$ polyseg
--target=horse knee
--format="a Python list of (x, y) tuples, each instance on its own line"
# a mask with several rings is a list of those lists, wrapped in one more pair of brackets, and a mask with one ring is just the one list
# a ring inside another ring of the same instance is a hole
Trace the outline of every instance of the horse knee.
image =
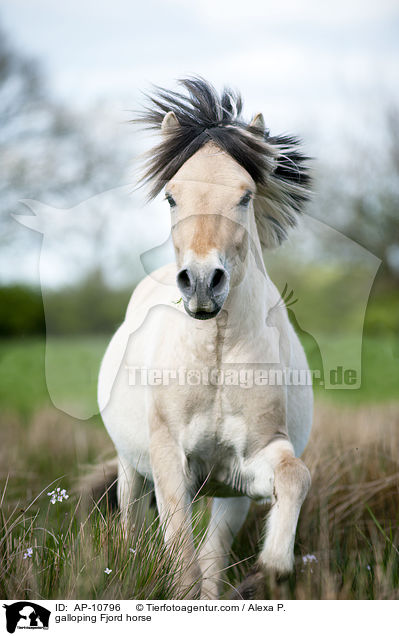
[(280, 498), (286, 498), (289, 500), (294, 500), (302, 504), (309, 490), (311, 483), (311, 476), (308, 469), (302, 460), (291, 455), (287, 455), (279, 462), (275, 468), (274, 475), (274, 486), (273, 495), (276, 502)]

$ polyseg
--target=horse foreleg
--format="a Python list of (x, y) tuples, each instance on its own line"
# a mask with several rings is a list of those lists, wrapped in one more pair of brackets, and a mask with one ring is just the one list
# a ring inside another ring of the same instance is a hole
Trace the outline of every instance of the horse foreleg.
[(273, 452), (274, 486), (273, 490), (272, 505), (267, 521), (265, 542), (259, 557), (260, 564), (268, 570), (274, 572), (279, 576), (286, 575), (292, 571), (294, 563), (294, 543), (298, 518), (302, 504), (308, 492), (311, 480), (309, 471), (303, 462), (295, 456), (292, 449), (288, 449), (282, 444), (275, 442)]
[(250, 506), (250, 500), (246, 497), (235, 497), (231, 498), (213, 498), (211, 517), (205, 538), (202, 544), (199, 557), (203, 580), (201, 594), (201, 599), (217, 599), (229, 552), (234, 538), (244, 522)]
[(273, 574), (278, 578), (287, 575), (292, 571), (294, 563), (294, 543), (298, 519), (301, 507), (309, 489), (311, 481), (309, 470), (301, 460), (296, 457), (292, 446), (288, 440), (280, 440), (271, 443), (264, 451), (264, 457), (273, 471), (273, 484), (272, 505), (266, 523), (266, 530), (264, 543), (255, 566), (239, 588), (239, 594), (245, 598), (258, 596), (263, 588), (266, 573)]
[(190, 493), (186, 483), (178, 450), (174, 441), (166, 427), (162, 423), (160, 426), (154, 427), (150, 439), (150, 455), (154, 481), (156, 500), (161, 524), (166, 542), (173, 551), (179, 556), (180, 576), (178, 587), (181, 592), (188, 597), (195, 597), (199, 594), (201, 583), (201, 572), (195, 550), (191, 525), (191, 502)]

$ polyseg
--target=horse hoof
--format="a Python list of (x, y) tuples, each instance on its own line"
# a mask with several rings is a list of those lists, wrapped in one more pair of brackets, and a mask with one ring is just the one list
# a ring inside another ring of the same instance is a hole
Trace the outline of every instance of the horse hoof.
[(265, 599), (265, 576), (260, 567), (257, 565), (250, 569), (245, 578), (239, 586), (234, 592), (231, 597), (232, 600), (250, 600)]

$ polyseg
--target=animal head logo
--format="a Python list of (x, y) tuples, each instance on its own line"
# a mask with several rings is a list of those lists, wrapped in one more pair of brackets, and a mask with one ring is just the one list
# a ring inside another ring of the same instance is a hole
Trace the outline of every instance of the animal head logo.
[(6, 611), (6, 626), (8, 633), (13, 634), (17, 628), (20, 629), (48, 629), (50, 616), (51, 612), (47, 609), (35, 603), (28, 601), (21, 601), (9, 605), (5, 604), (3, 606)]
[[(20, 224), (43, 235), (40, 257), (40, 276), (47, 330), (46, 353), (46, 381), (50, 397), (57, 408), (75, 417), (84, 419), (99, 413), (95, 397), (99, 361), (88, 356), (85, 364), (65, 356), (57, 346), (48, 300), (53, 288), (53, 272), (64, 273), (66, 282), (78, 281), (96, 256), (110, 270), (135, 272), (131, 279), (137, 281), (149, 274), (159, 286), (175, 285), (175, 280), (158, 279), (158, 268), (174, 259), (172, 240), (163, 205), (152, 202), (143, 216), (141, 201), (133, 196), (129, 188), (118, 188), (92, 198), (69, 209), (59, 210), (35, 201), (25, 201), (33, 215), (13, 215)], [(268, 271), (283, 297), (281, 302), (271, 308), (265, 324), (270, 331), (275, 330), (279, 312), (285, 305), (300, 332), (312, 340), (313, 349), (320, 352), (322, 383), (326, 389), (355, 389), (361, 386), (361, 362), (363, 323), (371, 287), (381, 262), (377, 257), (343, 234), (305, 213), (295, 235), (277, 251), (267, 251), (263, 254)], [(322, 296), (317, 283), (318, 270), (326, 269), (325, 258), (318, 247), (330, 242), (338, 245), (343, 254), (349, 254), (356, 266), (345, 270), (344, 283), (336, 283), (331, 294)], [(351, 346), (337, 348), (321, 317), (327, 315), (338, 316), (334, 328), (344, 342), (346, 337)], [(60, 381), (59, 371), (67, 364), (76, 368), (76, 374), (68, 374), (70, 386)], [(281, 353), (278, 348), (270, 352), (269, 360), (257, 359), (252, 361), (257, 364), (278, 362)], [(314, 275), (311, 281), (308, 275), (301, 276), (300, 262), (306, 262)], [(346, 384), (336, 379), (339, 374), (344, 375), (349, 369), (351, 373), (351, 382)], [(82, 385), (90, 388), (90, 401), (80, 398)], [(128, 255), (128, 259), (122, 258), (123, 266), (117, 266), (120, 255)], [(279, 343), (279, 336), (275, 334), (271, 341)], [(298, 262), (292, 260), (293, 252), (299, 258)], [(178, 309), (178, 305), (171, 303), (171, 308)], [(313, 254), (310, 268), (309, 254)], [(149, 216), (155, 221), (148, 224)], [(118, 210), (117, 223), (114, 210)], [(89, 309), (82, 306), (82, 312)]]

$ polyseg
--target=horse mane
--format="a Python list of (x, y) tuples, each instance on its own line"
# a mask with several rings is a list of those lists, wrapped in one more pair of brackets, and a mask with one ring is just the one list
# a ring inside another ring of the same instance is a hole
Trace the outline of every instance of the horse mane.
[(179, 80), (179, 84), (186, 90), (187, 94), (155, 87), (153, 95), (147, 95), (150, 104), (132, 121), (143, 125), (148, 130), (160, 131), (163, 119), (168, 112), (173, 111), (180, 125), (164, 131), (162, 141), (148, 153), (142, 182), (151, 184), (149, 198), (153, 199), (188, 159), (206, 143), (212, 141), (239, 163), (252, 177), (257, 187), (254, 208), (260, 242), (267, 247), (280, 244), (287, 236), (287, 230), (296, 225), (297, 219), (310, 195), (309, 186), (310, 180), (306, 163), (308, 159), (301, 151), (299, 138), (289, 136), (270, 136), (269, 131), (247, 124), (241, 117), (243, 103), (240, 94), (225, 87), (220, 96), (212, 85), (198, 77)]

